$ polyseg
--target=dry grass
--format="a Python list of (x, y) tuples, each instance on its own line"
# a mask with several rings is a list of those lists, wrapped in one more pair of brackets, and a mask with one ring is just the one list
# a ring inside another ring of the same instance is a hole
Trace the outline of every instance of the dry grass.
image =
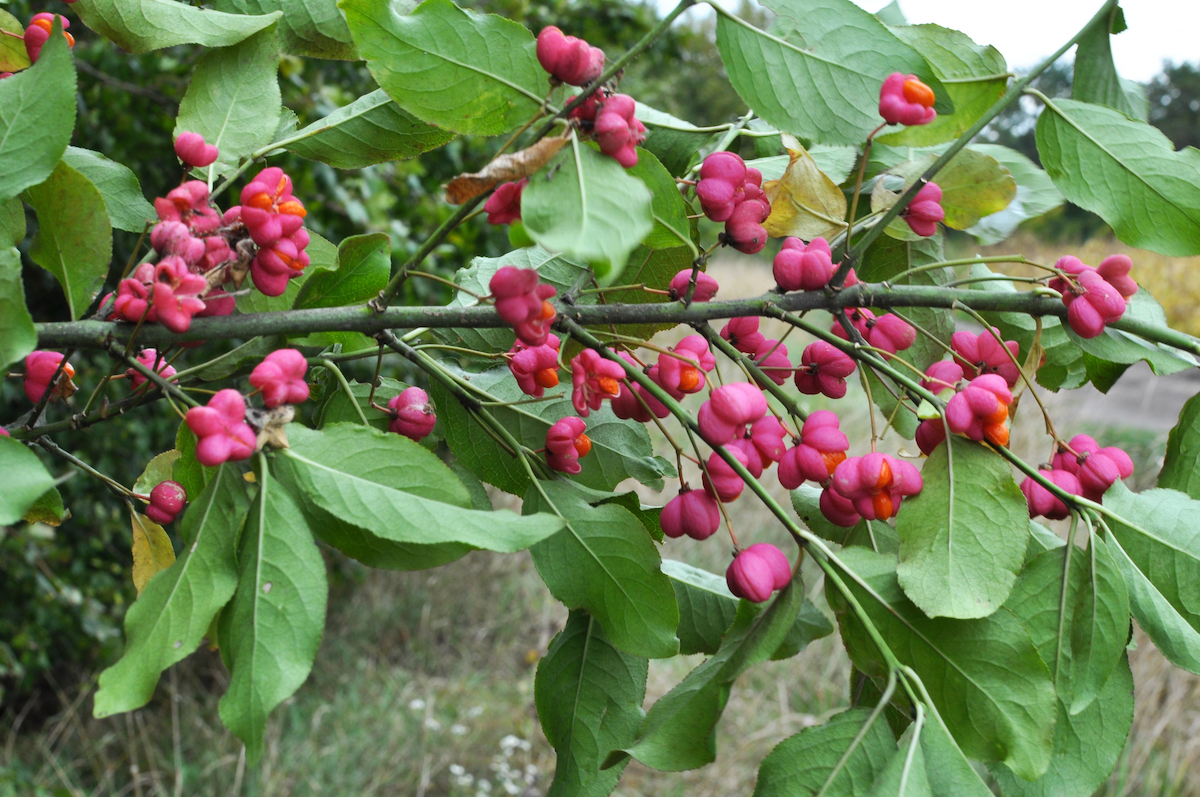
[[(486, 794), (542, 794), (550, 783), (555, 759), (532, 710), (534, 665), (567, 615), (545, 590), (527, 554), (504, 556), (478, 552), (436, 571), (419, 573), (370, 572), (339, 559), (332, 569), (342, 575), (311, 679), (269, 720), (265, 758), (259, 768), (246, 767), (239, 742), (221, 727), (215, 708), (227, 678), (216, 654), (199, 652), (163, 680), (154, 701), (142, 711), (100, 721), (88, 717), (94, 680), (63, 690), (40, 721), (18, 720), (19, 708), (0, 718), (0, 797), (155, 795), (193, 794), (280, 797), (329, 794), (470, 797)], [(703, 797), (750, 793), (758, 764), (777, 742), (846, 705), (848, 661), (836, 636), (818, 641), (792, 660), (764, 664), (750, 671), (735, 686), (719, 731), (719, 758), (715, 764), (692, 773), (660, 773), (632, 763), (614, 794)], [(1130, 742), (1104, 796), (1200, 797), (1200, 692), (1200, 679), (1171, 666), (1139, 631), (1137, 650), (1132, 654), (1137, 706)], [(1139, 489), (1152, 483), (1164, 443), (1163, 436), (1127, 430), (1082, 429), (1137, 451)], [(785, 542), (787, 537), (765, 508), (748, 497), (732, 505), (735, 528), (743, 540)], [(724, 296), (753, 295), (769, 285), (769, 270), (740, 261), (713, 263)], [(717, 536), (705, 544), (669, 540), (663, 553), (719, 573), (728, 561), (729, 544)], [(665, 693), (702, 659), (694, 656), (652, 663), (646, 705)], [(1014, 449), (1034, 459), (1044, 456), (1045, 438), (1033, 407), (1028, 407), (1013, 430)], [(837, 408), (858, 450), (869, 433), (864, 395), (854, 389)], [(809, 594), (822, 605), (820, 578), (806, 571)], [(1070, 397), (1053, 397), (1056, 416), (1070, 418)], [(1011, 250), (1051, 260), (1058, 255), (1019, 245)], [(787, 339), (794, 358), (807, 341), (795, 334)], [(902, 442), (893, 434), (884, 437), (883, 448), (896, 451)], [(639, 488), (648, 504), (670, 498)], [(785, 491), (770, 479), (773, 494), (787, 505)], [(1088, 248), (1084, 260), (1099, 262)]]

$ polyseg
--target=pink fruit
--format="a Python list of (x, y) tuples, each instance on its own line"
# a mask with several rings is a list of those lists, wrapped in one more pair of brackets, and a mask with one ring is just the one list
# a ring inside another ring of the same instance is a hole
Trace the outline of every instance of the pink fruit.
[[(1028, 476), (1020, 486), (1026, 498), (1031, 518), (1041, 516), (1051, 519), (1063, 519), (1069, 515), (1069, 509), (1065, 503), (1046, 488)], [(1064, 470), (1052, 469), (1039, 469), (1039, 473), (1067, 493), (1078, 496), (1081, 492), (1079, 480), (1072, 474)]]
[(807, 346), (801, 356), (801, 362), (796, 368), (794, 380), (797, 388), (800, 392), (809, 395), (821, 394), (833, 399), (845, 397), (846, 391), (846, 378), (854, 373), (856, 366), (853, 359), (839, 349), (824, 341), (815, 341)]
[(937, 113), (932, 107), (935, 101), (934, 92), (914, 75), (896, 72), (887, 77), (881, 87), (879, 110), (880, 114), (889, 124), (918, 125), (928, 124), (936, 118)]
[(914, 437), (919, 449), (927, 456), (931, 455), (938, 445), (945, 441), (946, 437), (945, 426), (941, 418), (923, 420), (917, 427)]
[[(692, 298), (692, 302), (707, 302), (716, 296), (719, 287), (715, 278), (700, 270), (696, 275), (696, 283)], [(672, 279), (669, 286), (671, 300), (678, 300), (686, 297), (689, 287), (693, 270), (689, 268), (678, 272)]]
[(721, 421), (734, 426), (744, 426), (754, 422), (765, 416), (767, 409), (767, 401), (761, 390), (752, 384), (742, 382), (727, 384), (712, 391), (709, 401), (713, 412)]
[(418, 441), (429, 435), (436, 424), (436, 415), (427, 394), (423, 389), (414, 386), (407, 388), (389, 401), (388, 407), (392, 414), (389, 431)]
[(521, 196), (524, 188), (528, 183), (528, 178), (524, 178), (519, 181), (503, 183), (495, 189), (484, 205), (484, 210), (487, 214), (487, 222), (493, 225), (510, 224), (521, 219)]
[[(40, 401), (48, 388), (63, 359), (63, 355), (57, 352), (41, 350), (35, 350), (25, 357), (25, 376), (23, 386), (27, 398), (36, 405)], [(51, 401), (64, 393), (68, 396), (75, 392), (71, 380), (75, 374), (75, 368), (67, 362), (62, 369), (62, 373), (51, 395)]]
[(743, 353), (752, 355), (760, 349), (761, 345), (765, 340), (765, 336), (759, 332), (760, 320), (758, 316), (731, 318), (720, 331), (721, 337), (728, 341), (734, 348)]
[(763, 199), (745, 199), (736, 206), (725, 225), (725, 243), (745, 254), (756, 254), (764, 248), (768, 235), (762, 224), (769, 216), (771, 211), (770, 205)]
[(824, 517), (830, 522), (836, 525), (847, 528), (853, 527), (861, 520), (861, 516), (855, 508), (854, 502), (842, 496), (830, 485), (822, 490), (819, 500), (819, 507)]
[[(165, 360), (161, 360), (156, 349), (148, 348), (139, 353), (136, 359), (147, 368), (156, 372), (166, 380), (170, 380), (178, 372), (173, 367), (167, 364)], [(131, 388), (136, 389), (146, 382), (147, 378), (141, 373), (133, 368), (128, 368), (125, 373), (126, 377), (130, 380)]]
[[(741, 476), (717, 453), (713, 452), (707, 461), (706, 466), (707, 471), (703, 478), (704, 488), (709, 495), (723, 502), (727, 503), (737, 499), (743, 490), (744, 482)], [(727, 445), (725, 449), (736, 460), (744, 466), (748, 466), (748, 460), (744, 451), (737, 447)]]
[(735, 596), (757, 603), (762, 603), (769, 599), (772, 593), (787, 586), (791, 578), (791, 567), (785, 555), (776, 547), (767, 543), (758, 543), (738, 552), (727, 570), (726, 577), (728, 587)]
[(174, 149), (177, 157), (187, 165), (200, 168), (208, 166), (215, 162), (219, 155), (219, 149), (214, 145), (208, 145), (201, 134), (193, 132), (184, 132), (175, 140)]
[(825, 239), (820, 237), (814, 238), (807, 246), (798, 238), (790, 237), (785, 240), (781, 249), (773, 260), (773, 274), (778, 287), (785, 291), (793, 291), (797, 290), (810, 291), (821, 289), (827, 285), (835, 270), (831, 257), (831, 251)]
[(536, 49), (539, 62), (552, 78), (568, 85), (581, 86), (597, 79), (603, 72), (605, 56), (602, 50), (591, 46), (585, 41), (576, 37), (564, 35), (560, 29), (555, 26), (547, 26), (538, 34)]
[(249, 378), (251, 385), (260, 390), (266, 407), (274, 407), (284, 404), (296, 404), (305, 401), (309, 396), (309, 386), (304, 380), (308, 367), (306, 358), (296, 349), (282, 349), (271, 353), (253, 370)]
[[(766, 376), (778, 385), (782, 386), (790, 377), (794, 370), (788, 357), (787, 347), (778, 340), (765, 338), (753, 355), (753, 359)], [(765, 387), (756, 376), (756, 382)]]
[(783, 458), (786, 448), (784, 441), (787, 431), (775, 416), (768, 414), (761, 419), (753, 423), (750, 429), (750, 439), (762, 460), (769, 468), (769, 463), (779, 462)]
[(636, 148), (645, 140), (646, 130), (643, 124), (634, 116), (636, 108), (634, 99), (627, 95), (616, 94), (603, 101), (593, 126), (593, 132), (602, 152), (618, 161), (624, 168), (631, 168), (636, 165), (638, 158)]
[(1125, 312), (1126, 302), (1118, 290), (1107, 282), (1093, 269), (1079, 274), (1077, 287), (1067, 289), (1063, 294), (1063, 300), (1068, 310), (1068, 322), (1074, 332), (1083, 338), (1088, 339), (1096, 337), (1103, 333), (1105, 325), (1119, 320)]
[(1113, 254), (1104, 259), (1096, 269), (1098, 275), (1115, 288), (1126, 300), (1138, 292), (1138, 284), (1128, 275), (1132, 265), (1132, 259), (1122, 254)]
[(559, 339), (551, 334), (547, 344), (529, 347), (520, 341), (515, 342), (509, 353), (508, 365), (523, 393), (538, 398), (542, 398), (545, 389), (558, 386), (559, 380), (557, 371)]
[(680, 490), (679, 494), (663, 507), (660, 517), (660, 523), (665, 535), (672, 538), (678, 538), (685, 535), (702, 541), (712, 535), (719, 527), (721, 518), (718, 503), (703, 490), (693, 490), (685, 487)]
[(572, 402), (578, 414), (583, 417), (587, 417), (591, 410), (598, 410), (605, 399), (616, 398), (620, 393), (620, 382), (626, 378), (626, 373), (623, 367), (617, 363), (603, 357), (593, 349), (585, 349), (571, 361), (572, 381), (573, 387)]
[(820, 409), (810, 415), (801, 429), (801, 442), (785, 453), (779, 464), (779, 477), (781, 485), (788, 489), (796, 489), (807, 479), (823, 485), (845, 459), (849, 444), (848, 438), (839, 428), (840, 421), (835, 412)]
[(939, 394), (946, 390), (954, 389), (964, 376), (963, 366), (953, 360), (944, 360), (932, 364), (926, 371), (925, 378), (920, 382), (921, 386), (935, 394)]
[(909, 204), (900, 215), (915, 233), (924, 237), (933, 236), (937, 231), (937, 223), (942, 222), (946, 214), (940, 203), (943, 195), (942, 189), (935, 183), (929, 182), (918, 191)]
[(711, 221), (724, 222), (728, 220), (739, 202), (743, 199), (747, 170), (743, 159), (735, 153), (723, 151), (717, 151), (706, 157), (699, 172), (700, 179), (696, 187), (697, 196), (700, 201), (702, 211)]
[(261, 171), (241, 192), (241, 218), (255, 243), (261, 247), (269, 246), (281, 238), (290, 236), (302, 226), (306, 213), (305, 205), (292, 194), (293, 188), (291, 178), (278, 167), (270, 167)]
[(156, 523), (163, 525), (171, 523), (183, 508), (187, 501), (187, 495), (182, 485), (175, 481), (168, 480), (160, 483), (152, 489), (149, 497), (150, 502), (145, 511), (146, 516)]
[(227, 461), (239, 461), (249, 458), (256, 448), (256, 436), (245, 420), (245, 399), (237, 390), (225, 389), (215, 394), (205, 407), (196, 407), (189, 409), (186, 415), (186, 422), (198, 439), (196, 451), (197, 460), (204, 466), (213, 467)]
[[(986, 331), (977, 334), (967, 331), (953, 333), (950, 346), (955, 350), (956, 359), (963, 367), (963, 373), (970, 379), (982, 374), (994, 373), (1003, 377), (1010, 388), (1015, 387), (1020, 378), (1020, 372), (1014, 360), (1019, 354), (1019, 345), (1017, 341), (1005, 341), (1003, 347), (992, 332)], [(1000, 330), (992, 329), (998, 335)]]
[(546, 443), (547, 462), (552, 469), (574, 475), (582, 471), (578, 460), (590, 452), (592, 444), (585, 432), (586, 424), (582, 419), (574, 416), (567, 416), (554, 423), (547, 432)]
[(948, 401), (945, 412), (945, 419), (951, 433), (964, 435), (973, 440), (979, 441), (986, 440), (998, 446), (1006, 446), (1009, 438), (1008, 419), (1008, 405), (1012, 403), (1012, 393), (1003, 377), (997, 374), (985, 374), (970, 382)]
[(855, 509), (861, 516), (870, 520), (886, 520), (896, 515), (904, 497), (914, 495), (921, 491), (923, 483), (920, 473), (912, 464), (889, 455), (875, 452), (863, 456), (848, 458), (836, 467), (833, 475), (832, 488), (853, 503)]

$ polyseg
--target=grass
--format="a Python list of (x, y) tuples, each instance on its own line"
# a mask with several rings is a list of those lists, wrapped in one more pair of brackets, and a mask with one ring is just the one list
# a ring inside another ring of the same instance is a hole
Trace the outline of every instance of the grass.
[[(549, 596), (527, 554), (505, 556), (478, 551), (444, 568), (420, 573), (373, 572), (331, 556), (334, 590), (323, 644), (309, 679), (268, 721), (264, 759), (257, 768), (245, 764), (240, 743), (220, 725), (216, 706), (228, 679), (216, 653), (201, 650), (163, 678), (154, 700), (141, 711), (103, 720), (89, 718), (95, 673), (25, 706), (11, 706), (0, 718), (0, 797), (208, 795), (275, 797), (334, 794), (469, 797), (545, 794), (553, 775), (554, 755), (541, 732), (532, 704), (535, 664), (565, 620), (566, 610)], [(718, 731), (718, 762), (696, 772), (661, 773), (630, 763), (614, 794), (701, 797), (750, 793), (759, 761), (781, 740), (847, 705), (849, 662), (836, 636), (815, 642), (795, 658), (754, 667), (735, 686)], [(1132, 658), (1137, 706), (1131, 739), (1111, 780), (1099, 793), (1105, 797), (1200, 797), (1200, 782), (1188, 775), (1200, 768), (1200, 679), (1170, 665), (1139, 631)], [(1136, 489), (1151, 485), (1161, 459), (1166, 436), (1139, 430), (1079, 427), (1132, 453), (1137, 464)], [(786, 535), (763, 506), (747, 497), (730, 507), (742, 540), (786, 542)], [(718, 536), (705, 544), (669, 540), (663, 554), (721, 573), (728, 561), (729, 543)], [(765, 268), (715, 264), (724, 297), (761, 292), (770, 278)], [(701, 656), (651, 662), (647, 706), (681, 680)], [(1030, 402), (1013, 428), (1013, 447), (1034, 460), (1046, 450), (1041, 422)], [(854, 388), (838, 409), (859, 453), (869, 429), (862, 391)], [(1051, 411), (1068, 427), (1073, 405), (1069, 396), (1051, 398)], [(821, 579), (806, 571), (808, 593), (821, 604)], [(883, 437), (883, 449), (895, 451), (902, 442), (894, 433)], [(645, 502), (661, 503), (671, 496), (642, 490)], [(787, 340), (794, 358), (805, 342), (795, 334)], [(775, 483), (772, 491), (787, 504), (784, 491)]]

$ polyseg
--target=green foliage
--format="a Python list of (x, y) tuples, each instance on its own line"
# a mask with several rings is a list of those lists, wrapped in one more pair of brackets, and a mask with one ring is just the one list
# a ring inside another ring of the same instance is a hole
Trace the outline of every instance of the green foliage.
[(1126, 29), (1123, 12), (1117, 5), (1108, 17), (1102, 17), (1089, 27), (1079, 42), (1075, 60), (1072, 99), (1107, 106), (1123, 113), (1133, 119), (1146, 121), (1150, 109), (1145, 88), (1139, 84), (1122, 78), (1118, 75), (1112, 57), (1110, 35), (1119, 33)]
[(547, 76), (537, 63), (532, 34), (521, 25), (494, 15), (481, 15), (459, 8), (448, 0), (427, 0), (406, 16), (395, 14), (387, 0), (343, 0), (338, 4), (345, 14), (354, 42), (380, 86), (400, 107), (427, 122), (462, 134), (497, 135), (521, 125), (540, 105), (548, 89)]
[[(886, 723), (866, 709), (860, 708), (838, 713), (825, 724), (808, 728), (780, 743), (762, 763), (753, 797), (782, 797), (786, 795), (813, 794), (824, 789), (828, 794), (865, 795), (871, 793), (872, 784), (881, 776), (896, 752), (895, 741)], [(851, 743), (858, 740), (848, 760), (842, 760)], [(922, 793), (914, 788), (913, 795)]]
[(220, 616), (218, 635), (222, 656), (230, 671), (229, 686), (219, 705), (221, 719), (246, 745), (247, 759), (255, 763), (261, 754), (267, 714), (300, 686), (309, 674), (324, 627), (327, 596), (325, 565), (300, 508), (270, 473), (265, 457), (259, 454), (256, 464), (258, 491), (247, 515), (238, 552), (237, 591)]
[(62, 287), (71, 320), (80, 319), (97, 295), (107, 273), (112, 249), (112, 227), (109, 221), (103, 196), (91, 181), (64, 161), (60, 161), (47, 181), (26, 190), (23, 197), (38, 215), (39, 226), (29, 249), (30, 258), (51, 273)]
[[(75, 122), (75, 74), (71, 55), (64, 38), (55, 32), (44, 46), (37, 65), (4, 80), (0, 85), (0, 161), (6, 165), (0, 172), (0, 201), (7, 200), (50, 177), (68, 145)], [(57, 19), (54, 24), (55, 31), (62, 31)]]
[(571, 613), (564, 628), (552, 641), (546, 655), (539, 663), (535, 685), (535, 697), (539, 719), (547, 738), (558, 752), (554, 780), (547, 794), (604, 797), (612, 791), (624, 768), (624, 764), (603, 770), (598, 767), (609, 750), (618, 749), (631, 743), (644, 716), (641, 706), (644, 699), (648, 672), (648, 659), (621, 652), (609, 643), (596, 619), (580, 609)]
[(5, 488), (0, 496), (0, 525), (9, 525), (21, 520), (29, 508), (47, 491), (55, 487), (53, 479), (33, 454), (22, 444), (6, 436), (0, 438), (0, 467), (6, 475)]
[(626, 508), (611, 504), (592, 507), (574, 490), (566, 484), (538, 481), (525, 496), (523, 512), (553, 513), (563, 519), (562, 530), (530, 548), (533, 560), (551, 593), (571, 609), (582, 608), (599, 621), (612, 645), (627, 653), (654, 658), (672, 657), (680, 649), (675, 630), (679, 623), (679, 612), (669, 580), (660, 570), (661, 557), (644, 527)]
[[(947, 93), (923, 57), (873, 16), (848, 0), (774, 0), (766, 5), (778, 15), (776, 22), (765, 32), (726, 12), (718, 9), (717, 42), (729, 79), (740, 96), (769, 124), (803, 139), (814, 139), (827, 144), (857, 144), (880, 123), (877, 111), (880, 84), (893, 71), (915, 74), (935, 91), (939, 113), (951, 111)], [(826, 90), (829, 83), (839, 86), (837, 91)]]
[(1156, 130), (1121, 113), (1102, 106), (1070, 100), (1049, 101), (1037, 124), (1037, 146), (1044, 168), (1068, 200), (1103, 217), (1120, 240), (1132, 245), (1171, 255), (1200, 254), (1200, 152), (1191, 149), (1175, 152), (1169, 140)]
[(279, 12), (258, 16), (224, 13), (198, 8), (173, 0), (84, 0), (74, 8), (85, 24), (130, 53), (140, 53), (186, 43), (192, 43), (215, 48), (231, 46), (272, 25), (280, 16)]
[(209, 180), (236, 167), (239, 161), (270, 142), (279, 126), (281, 97), (277, 78), (278, 50), (276, 29), (272, 26), (244, 39), (235, 45), (209, 51), (198, 62), (186, 94), (181, 102), (175, 132), (176, 137), (184, 132), (195, 132), (204, 136), (206, 142), (219, 148), (218, 160), (203, 170)]
[(974, 144), (971, 148), (994, 159), (1013, 176), (1016, 183), (1016, 195), (1004, 209), (986, 216), (966, 229), (983, 245), (991, 245), (1001, 242), (1014, 232), (1021, 223), (1029, 219), (1039, 217), (1061, 206), (1064, 201), (1063, 196), (1046, 173), (1020, 152), (1000, 145), (984, 144)]
[(100, 717), (139, 708), (150, 700), (162, 671), (191, 654), (199, 646), (212, 621), (232, 597), (239, 581), (236, 553), (243, 522), (249, 503), (240, 472), (232, 465), (222, 465), (204, 491), (193, 500), (183, 520), (182, 535), (190, 543), (170, 568), (153, 578), (125, 616), (126, 646), (120, 661), (102, 672), (93, 712)]
[(354, 60), (358, 58), (344, 17), (339, 13), (336, 0), (304, 0), (300, 2), (287, 2), (283, 0), (218, 0), (213, 7), (218, 11), (250, 15), (265, 15), (281, 12), (282, 16), (279, 20), (279, 31), (282, 46), (285, 52), (309, 57)]
[(108, 158), (99, 152), (69, 146), (63, 155), (63, 161), (90, 181), (103, 197), (112, 228), (138, 233), (145, 229), (147, 224), (157, 218), (154, 207), (145, 199), (135, 174), (127, 167)]
[(906, 501), (896, 528), (900, 538), (898, 580), (907, 597), (930, 617), (953, 617), (964, 619), (987, 617), (1004, 603), (1021, 568), (1027, 544), (1028, 508), (1005, 460), (982, 444), (951, 436), (931, 454), (921, 470), (926, 485), (920, 494)]
[[(602, 155), (595, 146), (581, 142), (573, 134), (567, 144), (544, 169), (532, 178), (522, 195), (522, 217), (527, 233), (544, 248), (593, 265), (599, 278), (611, 282), (622, 272), (630, 252), (651, 232), (655, 222), (651, 205), (653, 197), (645, 184), (630, 175), (612, 158)], [(680, 220), (678, 203), (666, 204), (664, 195), (659, 201), (667, 223), (659, 222), (661, 227), (686, 230), (686, 220)], [(656, 239), (662, 241), (663, 235), (659, 232)], [(668, 231), (668, 239), (677, 238)]]
[(1185, 493), (1194, 499), (1200, 500), (1200, 416), (1200, 395), (1191, 397), (1181, 410), (1178, 422), (1170, 432), (1165, 459), (1157, 483), (1158, 487), (1178, 490)]
[(26, 306), (24, 289), (20, 276), (20, 258), (16, 248), (0, 248), (0, 369), (24, 359), (36, 347), (37, 339), (33, 321)]

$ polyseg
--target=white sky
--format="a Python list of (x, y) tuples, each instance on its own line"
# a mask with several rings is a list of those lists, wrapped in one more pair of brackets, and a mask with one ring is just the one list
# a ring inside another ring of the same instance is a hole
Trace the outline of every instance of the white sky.
[[(964, 32), (979, 44), (992, 44), (1006, 57), (1010, 68), (1022, 69), (1033, 65), (1054, 51), (1073, 35), (1100, 7), (1102, 0), (899, 0), (901, 8), (910, 24), (932, 22)], [(1200, 0), (1126, 0), (1122, 4), (1129, 29), (1112, 39), (1116, 67), (1123, 77), (1145, 82), (1160, 71), (1164, 60), (1200, 62)], [(872, 13), (891, 0), (854, 0)], [(674, 0), (657, 0), (664, 12), (675, 5)], [(718, 0), (726, 7), (735, 8), (737, 0)], [(712, 13), (707, 8), (688, 13)]]

